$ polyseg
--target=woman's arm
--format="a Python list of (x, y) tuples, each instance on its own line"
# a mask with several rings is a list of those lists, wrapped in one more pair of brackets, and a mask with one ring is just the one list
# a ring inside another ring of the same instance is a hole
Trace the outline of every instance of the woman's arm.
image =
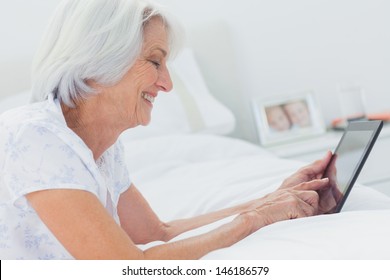
[[(278, 190), (266, 196), (258, 201), (255, 200), (248, 204), (252, 209), (241, 213), (232, 221), (221, 226), (207, 233), (186, 239), (150, 248), (145, 253), (158, 258), (181, 259), (197, 259), (214, 250), (228, 247), (241, 240), (252, 233), (265, 226), (283, 220), (292, 219), (310, 216), (317, 214), (319, 196), (315, 190), (325, 188), (328, 184), (328, 179), (323, 179), (303, 183), (289, 190)], [(189, 221), (200, 219), (208, 220), (210, 218), (204, 219), (207, 215), (186, 220)], [(182, 220), (182, 225), (186, 224), (185, 220)], [(176, 228), (181, 233), (182, 229)]]
[(133, 184), (132, 184), (130, 188), (120, 196), (118, 207), (118, 215), (119, 215), (122, 227), (136, 244), (145, 244), (157, 240), (164, 241), (168, 241), (182, 233), (214, 222), (233, 215), (247, 211), (252, 203), (252, 201), (241, 205), (206, 214), (191, 218), (177, 220), (166, 223), (161, 221), (141, 194)]
[[(42, 220), (73, 257), (77, 259), (198, 259), (213, 250), (231, 245), (249, 234), (250, 225), (245, 217), (240, 218), (229, 224), (208, 233), (182, 241), (174, 242), (154, 247), (144, 251), (140, 250), (120, 226), (116, 224), (96, 196), (89, 192), (78, 190), (45, 190), (28, 194), (27, 198)], [(134, 228), (143, 224), (133, 224)]]
[[(77, 259), (197, 259), (214, 250), (227, 247), (237, 242), (265, 225), (278, 221), (314, 215), (317, 211), (318, 203), (318, 194), (314, 191), (309, 191), (297, 188), (288, 190), (279, 190), (265, 197), (263, 202), (253, 209), (240, 214), (234, 220), (207, 233), (186, 239), (153, 247), (144, 251), (140, 250), (134, 243), (132, 239), (121, 226), (117, 225), (94, 194), (85, 191), (77, 190), (47, 190), (30, 193), (27, 198), (42, 220), (68, 251)], [(311, 184), (319, 185), (324, 183), (317, 182), (301, 184), (301, 188), (312, 188)], [(153, 220), (131, 224), (135, 229)]]
[(41, 219), (71, 255), (77, 259), (143, 259), (143, 252), (137, 248), (129, 237), (121, 227), (117, 225), (115, 221), (109, 214), (95, 195), (89, 192), (80, 190), (74, 190), (61, 189), (57, 190), (47, 190), (39, 191), (27, 194), (26, 197)]
[[(162, 222), (153, 211), (147, 202), (133, 184), (126, 192), (121, 195), (118, 206), (118, 211), (121, 221), (121, 225), (127, 233), (136, 244), (143, 244), (158, 240), (164, 241), (168, 241), (180, 234), (185, 232), (214, 222), (233, 215), (256, 209), (268, 201), (269, 196), (259, 199), (253, 200), (243, 204), (206, 214), (191, 218), (172, 221), (167, 223)], [(280, 190), (312, 190), (316, 191), (320, 189), (326, 190), (328, 180), (322, 181), (320, 179), (332, 155), (329, 151), (324, 158), (302, 168), (284, 181)], [(332, 207), (333, 203), (326, 200), (324, 195), (320, 195), (321, 209), (318, 213), (325, 213), (327, 208)]]

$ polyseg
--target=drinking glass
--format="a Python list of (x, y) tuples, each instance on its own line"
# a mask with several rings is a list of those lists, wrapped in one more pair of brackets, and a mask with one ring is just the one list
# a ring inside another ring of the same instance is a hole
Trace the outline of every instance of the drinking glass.
[(366, 119), (366, 115), (365, 94), (363, 88), (353, 86), (355, 87), (344, 87), (340, 88), (339, 100), (342, 116), (342, 118), (348, 120), (346, 121), (350, 121), (361, 120)]

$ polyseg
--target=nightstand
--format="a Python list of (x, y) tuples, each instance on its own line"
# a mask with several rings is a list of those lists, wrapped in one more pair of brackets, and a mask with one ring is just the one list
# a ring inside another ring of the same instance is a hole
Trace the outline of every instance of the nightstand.
[[(374, 188), (390, 196), (390, 124), (385, 124), (379, 136), (377, 141), (370, 154), (361, 172), (357, 182)], [(342, 135), (342, 131), (335, 131), (331, 130), (322, 135), (299, 141), (282, 144), (269, 147), (267, 149), (278, 156), (284, 158), (292, 159), (304, 162), (310, 162), (323, 157), (328, 150), (334, 151)]]

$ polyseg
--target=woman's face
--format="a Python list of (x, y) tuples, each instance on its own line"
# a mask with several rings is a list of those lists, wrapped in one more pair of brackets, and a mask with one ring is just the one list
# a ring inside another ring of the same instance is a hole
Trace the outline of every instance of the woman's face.
[(150, 20), (146, 25), (144, 29), (144, 40), (141, 53), (135, 63), (120, 81), (112, 87), (106, 88), (107, 92), (106, 96), (110, 101), (115, 111), (120, 114), (118, 122), (123, 122), (125, 128), (134, 127), (138, 125), (146, 125), (150, 123), (154, 99), (157, 97), (159, 91), (169, 92), (172, 88), (172, 82), (166, 65), (166, 61), (169, 51), (168, 38), (166, 29), (161, 19), (157, 17)]

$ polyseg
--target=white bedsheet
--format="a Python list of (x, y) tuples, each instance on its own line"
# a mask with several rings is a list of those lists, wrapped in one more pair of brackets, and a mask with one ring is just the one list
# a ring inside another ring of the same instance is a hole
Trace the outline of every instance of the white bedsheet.
[[(280, 159), (258, 147), (243, 141), (220, 136), (188, 134), (184, 135), (170, 135), (126, 142), (127, 158), (133, 181), (163, 221), (193, 216), (237, 204), (266, 194), (278, 187), (283, 179), (301, 167), (303, 163)], [(390, 259), (390, 198), (370, 188), (357, 185), (350, 194), (342, 213), (281, 222), (266, 227), (231, 247), (210, 253), (203, 259)], [(180, 239), (207, 231), (234, 217), (230, 217), (224, 220), (184, 234), (175, 239)], [(154, 246), (157, 242), (142, 247)]]

